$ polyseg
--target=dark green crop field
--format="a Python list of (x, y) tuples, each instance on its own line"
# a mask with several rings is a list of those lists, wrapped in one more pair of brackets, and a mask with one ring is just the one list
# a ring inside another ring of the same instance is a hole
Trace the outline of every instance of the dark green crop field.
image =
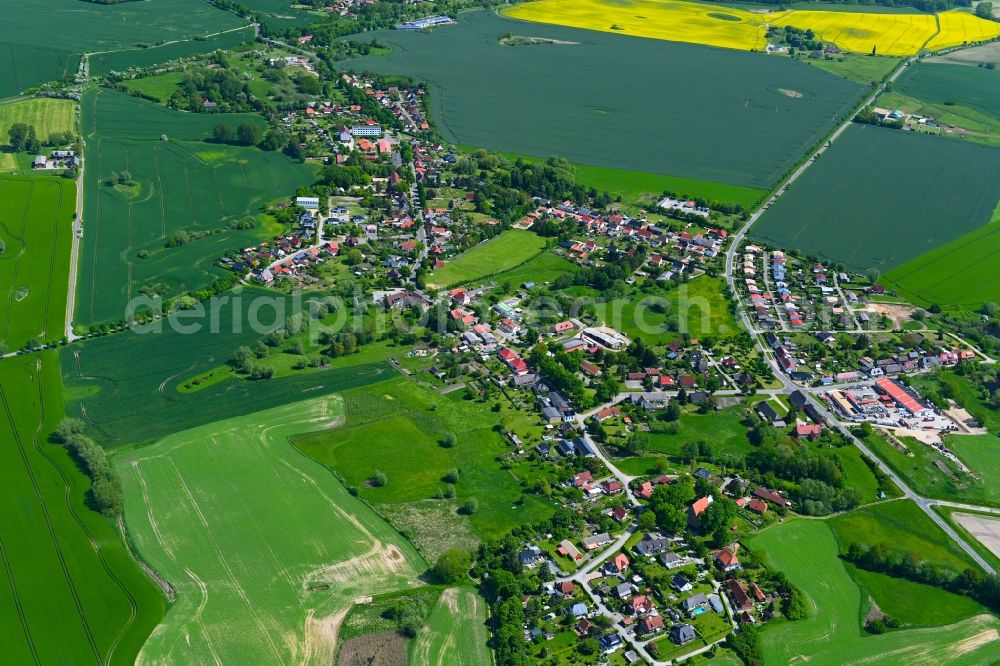
[(933, 63), (927, 64), (921, 63), (908, 68), (894, 85), (894, 89), (900, 93), (928, 103), (939, 104), (952, 104), (971, 108), (993, 117), (1000, 117), (1000, 72), (984, 68), (950, 64)]
[[(853, 125), (760, 220), (750, 235), (785, 248), (799, 250), (861, 271), (872, 267), (888, 271), (976, 229), (989, 221), (1000, 194), (1000, 149), (956, 140), (869, 126)], [(936, 266), (943, 276), (956, 268), (954, 264)]]
[(132, 664), (143, 643), (163, 615), (166, 601), (130, 556), (112, 523), (83, 504), (89, 480), (81, 473), (64, 448), (47, 440), (64, 414), (57, 353), (49, 351), (39, 355), (26, 355), (2, 361), (0, 370), (0, 499), (6, 509), (0, 513), (0, 553), (5, 567), (0, 572), (0, 619), (3, 629), (3, 661), (7, 664)]
[(992, 222), (892, 270), (885, 277), (885, 281), (911, 302), (922, 307), (937, 305), (947, 309), (976, 309), (986, 302), (1000, 300), (1000, 272), (997, 268), (1000, 257), (1000, 211), (996, 212)]
[[(263, 123), (260, 116), (180, 113), (111, 90), (88, 91), (83, 104), (83, 126), (88, 148), (88, 164), (85, 173), (85, 230), (74, 322), (84, 325), (124, 319), (127, 302), (148, 287), (170, 295), (208, 286), (224, 272), (211, 264), (229, 249), (241, 247), (271, 235), (259, 211), (264, 201), (293, 193), (296, 187), (313, 182), (312, 170), (280, 154), (251, 148), (204, 143), (216, 123), (225, 122), (235, 126), (246, 120)], [(181, 230), (190, 234), (213, 232), (182, 245), (166, 248), (168, 241)], [(127, 170), (136, 184), (132, 188), (110, 187), (108, 179)], [(228, 230), (229, 223), (249, 217), (257, 218), (256, 229)]]
[(46, 82), (60, 79), (69, 74), (73, 74), (78, 70), (80, 55), (44, 47), (30, 47), (20, 44), (4, 43), (0, 40), (0, 72), (4, 72), (0, 79), (0, 98), (12, 97), (24, 90)]
[[(234, 14), (222, 10), (203, 0), (151, 0), (105, 5), (75, 0), (4, 0), (0, 16), (0, 97), (12, 96), (25, 89), (75, 73), (82, 53), (96, 53), (191, 39), (197, 36), (206, 36), (245, 25), (245, 21)], [(210, 51), (213, 47), (210, 42), (193, 41), (188, 43), (189, 53)], [(147, 57), (136, 55), (136, 64), (152, 64)]]
[[(93, 435), (105, 446), (146, 443), (175, 432), (220, 420), (383, 380), (392, 372), (388, 366), (363, 355), (339, 357), (331, 369), (254, 382), (241, 378), (230, 378), (192, 393), (177, 390), (186, 379), (228, 362), (237, 346), (253, 344), (293, 312), (287, 299), (273, 292), (249, 288), (238, 293), (230, 291), (221, 298), (214, 318), (206, 306), (204, 317), (191, 317), (189, 312), (181, 319), (161, 320), (162, 328), (141, 328), (122, 334), (106, 336), (72, 344), (60, 350), (69, 414), (83, 418), (91, 425)], [(198, 327), (198, 331), (173, 326), (172, 322)], [(275, 307), (286, 308), (280, 317), (275, 318)], [(256, 298), (266, 299), (266, 303), (254, 305)]]
[(160, 46), (112, 51), (95, 55), (90, 58), (92, 74), (102, 74), (112, 71), (124, 71), (131, 67), (141, 68), (201, 53), (208, 53), (221, 49), (229, 49), (254, 39), (254, 31), (252, 27), (245, 27), (220, 33), (211, 37), (173, 42)]
[[(399, 75), (407, 74), (430, 82), (434, 121), (447, 138), (458, 143), (535, 156), (561, 155), (578, 164), (597, 165), (751, 187), (766, 187), (774, 183), (858, 100), (862, 90), (859, 85), (790, 59), (516, 21), (486, 12), (463, 13), (459, 24), (424, 32), (382, 31), (372, 35), (392, 46), (393, 54), (350, 61), (349, 68)], [(504, 46), (498, 40), (506, 33), (572, 43)]]
[(37, 177), (0, 177), (0, 240), (4, 244), (0, 256), (0, 341), (8, 351), (19, 349), (32, 338), (44, 342), (62, 339), (64, 331), (71, 237), (76, 188), (74, 182), (59, 178)]

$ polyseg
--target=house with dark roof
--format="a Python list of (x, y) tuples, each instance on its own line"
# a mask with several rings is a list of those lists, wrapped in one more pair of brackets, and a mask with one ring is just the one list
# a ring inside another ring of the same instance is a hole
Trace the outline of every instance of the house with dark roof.
[(684, 611), (689, 613), (698, 608), (705, 606), (707, 603), (707, 599), (705, 593), (698, 593), (686, 599), (682, 603), (682, 607)]
[(623, 644), (621, 637), (618, 633), (613, 633), (600, 636), (597, 640), (600, 645), (603, 652), (607, 654), (612, 653), (621, 648)]
[(696, 639), (696, 633), (693, 627), (688, 624), (681, 624), (679, 625), (674, 625), (670, 631), (670, 640), (677, 645), (684, 645), (693, 641)]
[(779, 416), (774, 408), (770, 403), (771, 402), (765, 400), (756, 405), (755, 410), (759, 417), (767, 423), (772, 424), (779, 419)]
[(655, 555), (666, 550), (669, 546), (669, 540), (661, 534), (657, 533), (647, 533), (640, 542), (636, 544), (634, 548), (636, 552), (643, 556)]

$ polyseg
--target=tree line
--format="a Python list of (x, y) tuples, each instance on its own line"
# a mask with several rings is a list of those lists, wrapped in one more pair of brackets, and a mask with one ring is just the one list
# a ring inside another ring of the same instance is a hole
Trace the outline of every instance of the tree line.
[(1000, 579), (995, 575), (984, 575), (971, 568), (967, 568), (961, 572), (931, 562), (919, 560), (912, 552), (895, 550), (889, 544), (881, 543), (873, 545), (863, 542), (852, 542), (843, 558), (864, 569), (937, 587), (962, 595), (971, 597), (994, 612), (1000, 612)]
[(88, 437), (83, 434), (85, 427), (84, 421), (74, 418), (66, 418), (60, 422), (53, 436), (54, 440), (64, 445), (81, 470), (90, 478), (91, 484), (87, 494), (87, 501), (90, 506), (106, 516), (114, 518), (122, 513), (122, 496), (121, 481), (113, 470), (103, 448)]

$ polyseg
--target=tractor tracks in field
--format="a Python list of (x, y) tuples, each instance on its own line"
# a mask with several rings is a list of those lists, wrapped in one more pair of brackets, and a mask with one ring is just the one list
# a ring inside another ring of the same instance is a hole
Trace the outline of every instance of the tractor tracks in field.
[(36, 372), (39, 396), (40, 414), (39, 425), (33, 438), (33, 445), (38, 452), (56, 471), (63, 483), (65, 504), (68, 512), (86, 537), (101, 567), (120, 590), (128, 602), (130, 609), (129, 617), (110, 645), (104, 659), (107, 662), (111, 662), (115, 651), (127, 632), (133, 625), (138, 615), (138, 603), (136, 598), (107, 561), (98, 542), (77, 511), (73, 500), (71, 483), (65, 471), (49, 453), (45, 451), (39, 440), (39, 436), (46, 417), (45, 411), (43, 377), (41, 370), (41, 360), (36, 358)]
[[(16, 447), (25, 470), (33, 488), (36, 500), (40, 508), (52, 547), (59, 563), (64, 580), (71, 595), (73, 603), (91, 651), (96, 662), (102, 664), (103, 660), (86, 616), (78, 590), (69, 570), (65, 555), (54, 527), (48, 505), (43, 494), (37, 477), (28, 457), (25, 444), (18, 430), (14, 415), (4, 389), (0, 385), (0, 402), (8, 420)], [(38, 428), (42, 428), (42, 422), (40, 418)]]

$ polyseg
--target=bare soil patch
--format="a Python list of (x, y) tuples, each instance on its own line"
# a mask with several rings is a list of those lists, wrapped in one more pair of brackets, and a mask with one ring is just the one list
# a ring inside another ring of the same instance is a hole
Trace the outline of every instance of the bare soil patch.
[(996, 556), (1000, 558), (1000, 516), (993, 518), (981, 515), (962, 513), (953, 513), (952, 518)]
[(355, 638), (344, 643), (337, 662), (338, 666), (405, 666), (407, 662), (407, 648), (405, 639), (396, 631), (371, 634)]

